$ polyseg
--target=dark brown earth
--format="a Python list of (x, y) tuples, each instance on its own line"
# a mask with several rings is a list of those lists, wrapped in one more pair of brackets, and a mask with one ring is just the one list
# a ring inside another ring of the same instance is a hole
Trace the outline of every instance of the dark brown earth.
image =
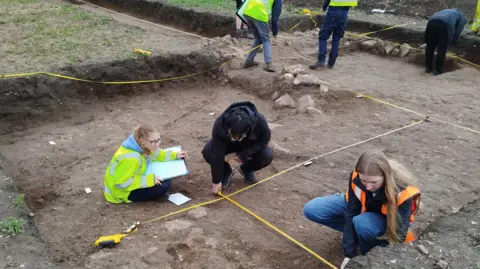
[[(379, 9), (394, 10), (394, 14), (416, 17), (428, 18), (436, 12), (442, 9), (449, 8), (459, 8), (463, 10), (469, 20), (473, 20), (477, 3), (473, 0), (427, 0), (423, 1), (415, 0), (393, 1), (389, 0), (378, 1), (372, 0), (365, 0), (363, 1), (358, 1), (358, 8), (366, 11), (370, 11), (373, 9)], [(302, 0), (285, 0), (285, 4), (291, 4), (297, 6), (304, 7), (302, 6), (321, 8), (323, 4), (323, 1)]]
[[(171, 203), (152, 202), (143, 204), (111, 205), (105, 202), (102, 191), (104, 168), (115, 150), (138, 122), (149, 122), (159, 127), (163, 137), (163, 146), (182, 145), (189, 153), (188, 164), (191, 174), (184, 178), (174, 179), (174, 190), (193, 198), (189, 205), (216, 198), (209, 193), (211, 172), (199, 153), (209, 137), (214, 118), (208, 114), (214, 111), (218, 115), (232, 102), (246, 100), (254, 102), (270, 123), (273, 130), (271, 145), (276, 152), (273, 164), (256, 175), (260, 178), (268, 177), (311, 158), (401, 127), (416, 121), (423, 121), (424, 117), (363, 98), (358, 98), (351, 91), (362, 92), (433, 117), (479, 130), (478, 70), (467, 65), (438, 77), (423, 74), (421, 67), (397, 58), (380, 57), (355, 50), (341, 55), (335, 69), (311, 72), (329, 84), (330, 92), (324, 93), (317, 87), (292, 87), (279, 80), (279, 74), (267, 74), (260, 67), (252, 70), (241, 70), (242, 59), (238, 58), (222, 69), (223, 73), (208, 73), (179, 83), (100, 87), (55, 79), (12, 81), (10, 87), (21, 93), (31, 85), (44, 85), (44, 91), (31, 91), (29, 96), (4, 102), (2, 108), (10, 113), (10, 121), (3, 124), (5, 130), (0, 137), (0, 152), (6, 173), (27, 196), (27, 204), (35, 212), (34, 224), (43, 243), (35, 249), (60, 267), (71, 268), (298, 268), (328, 268), (319, 261), (225, 200), (195, 211), (207, 214), (203, 217), (190, 213), (181, 214), (143, 226), (114, 249), (99, 250), (92, 245), (98, 236), (121, 232), (135, 221), (145, 221), (179, 209)], [(425, 239), (451, 252), (452, 236), (476, 237), (478, 206), (453, 214), (469, 203), (479, 199), (479, 134), (434, 120), (319, 158), (309, 167), (302, 166), (232, 197), (237, 201), (280, 228), (337, 266), (342, 262), (341, 234), (307, 221), (302, 215), (302, 206), (312, 198), (344, 191), (355, 160), (363, 151), (374, 148), (381, 149), (410, 168), (418, 178), (423, 192), (421, 209), (414, 227), (417, 235), (426, 229)], [(219, 60), (248, 47), (246, 40), (233, 45), (218, 42), (204, 47), (208, 53), (167, 56), (136, 61), (123, 61), (116, 63), (116, 72), (102, 79), (128, 80), (148, 77), (182, 75), (195, 70), (206, 70)], [(294, 64), (306, 65), (314, 61), (316, 46), (314, 32), (281, 35), (273, 47), (274, 62), (278, 68)], [(296, 100), (307, 93), (315, 100), (317, 109), (305, 114), (293, 109), (274, 109), (271, 95), (274, 91), (287, 92)], [(16, 263), (8, 262), (9, 268), (52, 268), (34, 260), (39, 255), (26, 252)], [(8, 248), (21, 250), (21, 246), (35, 244), (18, 236), (8, 239)], [(401, 261), (398, 250), (372, 257), (377, 264), (379, 259)], [(21, 114), (21, 120), (15, 120), (16, 108), (25, 111), (37, 109), (37, 117)], [(53, 96), (51, 103), (38, 106), (32, 100), (42, 96)], [(228, 194), (245, 186), (238, 173)], [(104, 63), (88, 74), (104, 74), (113, 65)], [(469, 268), (472, 259), (456, 259), (457, 268)], [(77, 90), (72, 97), (57, 90), (67, 85)], [(469, 230), (464, 233), (448, 233), (455, 223)], [(422, 268), (422, 264), (410, 261), (403, 268)], [(472, 248), (467, 256), (474, 257), (479, 248)], [(128, 75), (122, 76), (122, 70), (138, 70)], [(87, 85), (98, 94), (86, 94)], [(148, 63), (158, 61), (159, 70)], [(84, 191), (87, 186), (94, 192), (88, 194)], [(401, 251), (413, 251), (407, 245)], [(441, 255), (432, 249), (432, 255)]]

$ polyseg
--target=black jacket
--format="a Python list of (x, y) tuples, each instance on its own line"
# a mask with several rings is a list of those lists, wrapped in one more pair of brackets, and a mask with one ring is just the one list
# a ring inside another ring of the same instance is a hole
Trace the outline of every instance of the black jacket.
[[(271, 136), (271, 132), (267, 122), (263, 115), (258, 112), (254, 104), (250, 102), (240, 102), (233, 104), (224, 111), (215, 121), (212, 132), (212, 145), (209, 150), (211, 151), (205, 154), (210, 155), (210, 164), (212, 167), (212, 179), (213, 183), (217, 184), (221, 182), (223, 177), (224, 163), (225, 155), (232, 152), (236, 152), (241, 160), (245, 162), (254, 155), (264, 149), (269, 143)], [(241, 109), (250, 117), (250, 130), (246, 137), (241, 142), (235, 142), (231, 141), (226, 124), (226, 120), (231, 114), (238, 113)]]
[[(356, 256), (356, 235), (353, 223), (353, 218), (361, 213), (362, 206), (360, 201), (356, 196), (352, 188), (350, 179), (349, 181), (348, 196), (349, 197), (346, 210), (344, 211), (345, 222), (343, 240), (343, 247), (345, 256), (351, 258)], [(381, 213), (382, 204), (387, 204), (387, 200), (384, 188), (382, 188), (377, 191), (375, 196), (362, 185), (358, 175), (353, 181), (356, 185), (358, 187), (366, 193), (366, 211), (368, 212)], [(412, 197), (403, 203), (396, 209), (399, 217), (397, 223), (397, 233), (402, 243), (405, 239), (408, 231), (412, 206)], [(405, 188), (399, 188), (402, 190)]]
[(444, 9), (434, 14), (430, 19), (430, 21), (437, 21), (441, 22), (445, 25), (447, 29), (448, 39), (448, 43), (451, 44), (456, 42), (460, 36), (467, 22), (466, 18), (462, 11), (458, 9)]

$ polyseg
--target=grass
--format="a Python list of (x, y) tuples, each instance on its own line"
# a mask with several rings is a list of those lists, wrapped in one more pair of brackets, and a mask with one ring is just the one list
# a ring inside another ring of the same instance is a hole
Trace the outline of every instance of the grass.
[(0, 34), (3, 38), (0, 48), (0, 73), (36, 71), (46, 71), (45, 66), (69, 64), (76, 64), (92, 58), (110, 56), (115, 59), (132, 49), (133, 44), (132, 40), (140, 40), (147, 34), (142, 29), (121, 24), (105, 16), (100, 16), (83, 10), (76, 6), (65, 4), (56, 4), (48, 1), (32, 0), (0, 0)]
[(19, 194), (12, 202), (13, 205), (15, 209), (19, 209), (24, 207), (25, 203), (24, 205), (24, 201), (25, 197), (24, 194)]
[(197, 8), (202, 10), (214, 12), (217, 11), (227, 11), (234, 12), (236, 9), (236, 4), (234, 0), (165, 0), (169, 3), (175, 5), (186, 7)]
[(7, 217), (7, 218), (0, 221), (0, 232), (5, 234), (12, 235), (17, 234), (23, 232), (23, 227), (25, 223), (24, 219), (20, 218), (16, 218), (12, 216)]

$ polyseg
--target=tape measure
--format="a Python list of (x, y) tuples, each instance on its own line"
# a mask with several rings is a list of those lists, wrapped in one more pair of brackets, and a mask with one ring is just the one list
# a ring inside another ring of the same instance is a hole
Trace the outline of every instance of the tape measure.
[(119, 243), (123, 238), (137, 231), (138, 228), (141, 222), (137, 222), (134, 224), (125, 231), (123, 233), (105, 236), (102, 236), (97, 239), (94, 244), (95, 246), (104, 247), (112, 247)]

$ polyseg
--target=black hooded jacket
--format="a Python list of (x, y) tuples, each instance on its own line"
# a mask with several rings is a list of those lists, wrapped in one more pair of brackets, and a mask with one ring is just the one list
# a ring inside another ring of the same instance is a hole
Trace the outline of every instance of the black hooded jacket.
[[(239, 102), (231, 105), (217, 118), (214, 124), (212, 132), (212, 144), (208, 152), (204, 152), (204, 154), (210, 156), (209, 161), (212, 168), (212, 179), (213, 183), (217, 184), (221, 182), (223, 178), (224, 162), (225, 155), (232, 152), (236, 152), (242, 162), (246, 162), (252, 156), (264, 149), (269, 143), (271, 136), (271, 132), (267, 122), (263, 115), (258, 112), (254, 104), (250, 102)], [(246, 137), (241, 141), (231, 141), (228, 131), (228, 127), (226, 123), (227, 119), (232, 115), (237, 113), (248, 117), (250, 122), (249, 131)]]

